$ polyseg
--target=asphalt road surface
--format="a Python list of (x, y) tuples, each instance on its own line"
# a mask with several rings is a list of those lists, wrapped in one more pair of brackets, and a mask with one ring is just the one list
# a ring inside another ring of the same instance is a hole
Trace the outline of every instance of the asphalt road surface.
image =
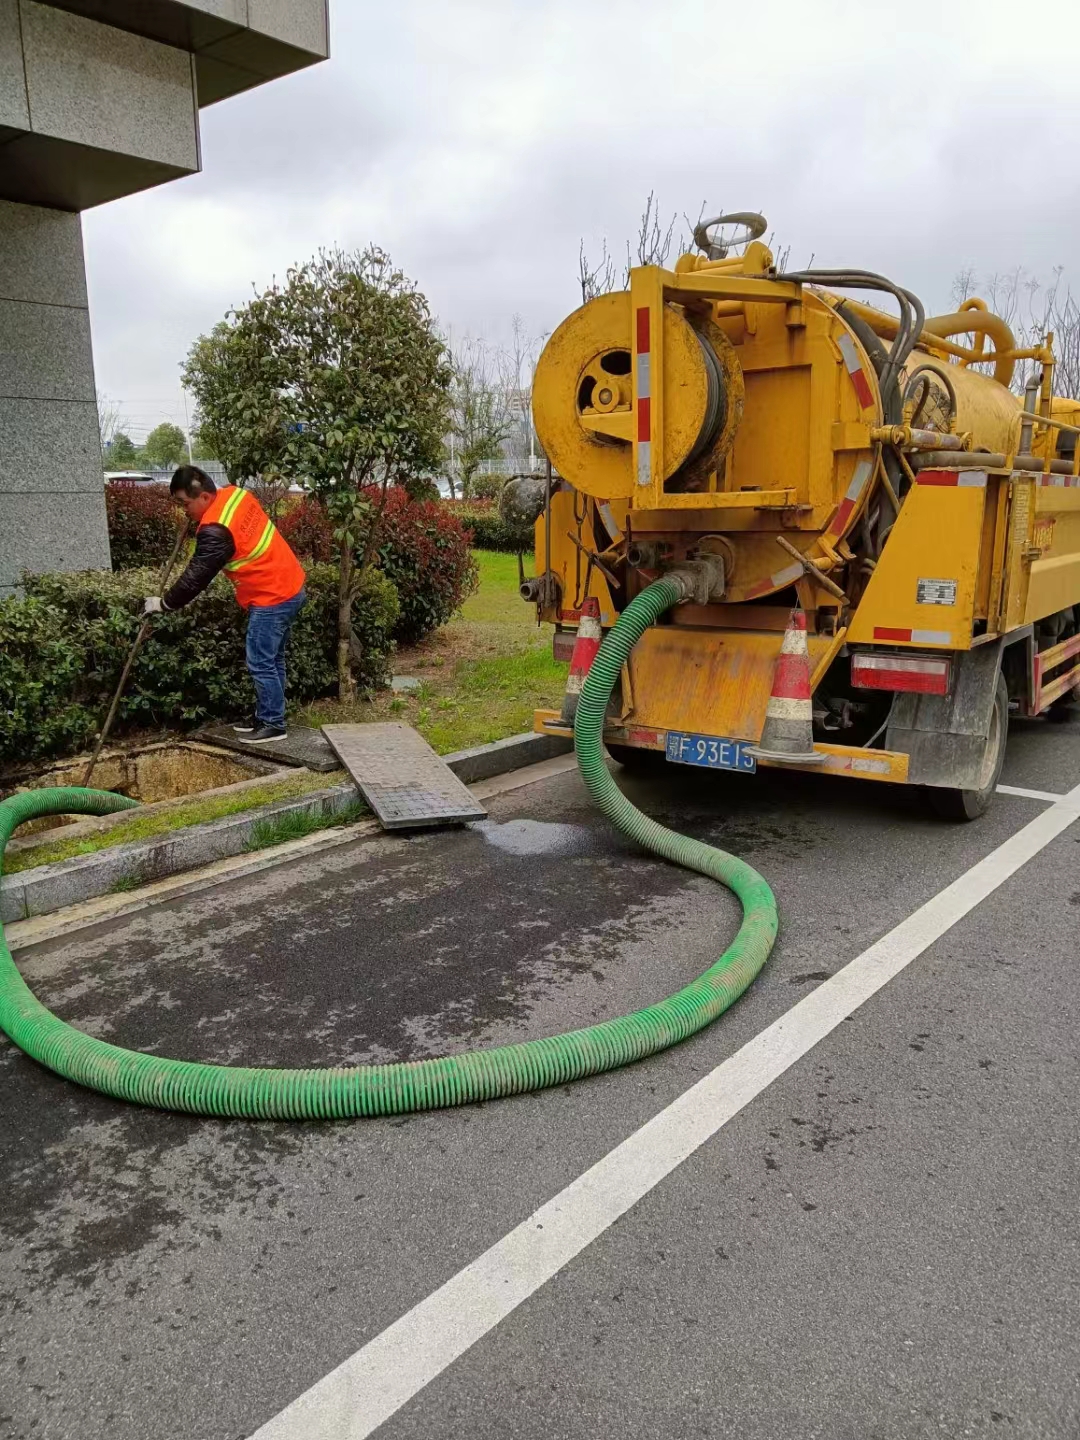
[[(656, 778), (620, 780), (650, 814), (747, 858), (775, 887), (784, 926), (773, 957), (745, 997), (710, 1029), (670, 1052), (611, 1075), (483, 1106), (380, 1121), (311, 1125), (201, 1120), (136, 1109), (77, 1090), (0, 1042), (0, 1437), (94, 1440), (326, 1440), (429, 1437), (736, 1437), (740, 1440), (890, 1440), (894, 1437), (1080, 1436), (1080, 789), (1065, 803), (1005, 793), (983, 821), (960, 827), (933, 818), (915, 793), (817, 776), (721, 776), (670, 766)], [(417, 1057), (550, 1033), (637, 1008), (687, 983), (722, 951), (738, 922), (737, 904), (715, 884), (642, 856), (606, 828), (571, 771), (492, 800), (490, 820), (462, 831), (359, 841), (23, 950), (16, 958), (41, 998), (77, 1026), (127, 1046), (202, 1060), (299, 1065)], [(1004, 782), (1057, 796), (1080, 788), (1080, 723), (1014, 725)], [(855, 980), (876, 975), (860, 1003)]]

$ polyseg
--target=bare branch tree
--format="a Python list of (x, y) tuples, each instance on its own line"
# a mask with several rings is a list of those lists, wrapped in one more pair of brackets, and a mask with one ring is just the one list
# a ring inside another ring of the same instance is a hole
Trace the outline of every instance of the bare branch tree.
[(506, 446), (509, 460), (515, 469), (523, 471), (533, 469), (538, 451), (532, 420), (532, 394), (534, 373), (542, 341), (527, 336), (522, 316), (515, 314), (512, 318), (512, 340), (507, 362), (511, 393), (511, 429)]
[(453, 375), (451, 390), (451, 451), (453, 458), (448, 478), (453, 498), (459, 486), (462, 499), (474, 498), (482, 465), (501, 460), (503, 446), (512, 433), (515, 381), (506, 355), (477, 339), (465, 338), (451, 352)]
[(605, 238), (599, 263), (594, 267), (585, 255), (583, 238), (579, 246), (579, 281), (583, 305), (590, 300), (616, 289), (616, 272), (614, 262), (609, 253)]
[[(1049, 284), (1045, 286), (1021, 266), (1007, 272), (996, 272), (985, 278), (983, 285), (988, 306), (1010, 326), (1019, 348), (1033, 348), (1043, 343), (1048, 334), (1053, 334), (1056, 359), (1054, 386), (1057, 395), (1080, 396), (1080, 308), (1064, 278), (1064, 267), (1055, 267)], [(968, 267), (955, 276), (951, 289), (952, 304), (958, 307), (973, 296), (980, 287), (974, 268)], [(1034, 360), (1019, 360), (1010, 387), (1020, 395), (1038, 364)], [(979, 365), (974, 367), (985, 373), (990, 366)]]
[(123, 419), (119, 403), (112, 400), (99, 390), (97, 394), (97, 403), (101, 449), (104, 451), (114, 438), (121, 427)]
[[(599, 264), (593, 265), (585, 253), (583, 240), (579, 247), (579, 264), (578, 277), (583, 303), (619, 288), (628, 289), (630, 270), (636, 266), (651, 265), (666, 266), (672, 257), (692, 251), (695, 246), (693, 235), (696, 227), (706, 215), (707, 203), (702, 202), (697, 222), (693, 222), (685, 211), (682, 216), (685, 232), (680, 229), (678, 213), (673, 213), (666, 225), (662, 219), (655, 191), (650, 191), (640, 218), (635, 239), (625, 241), (626, 260), (620, 284), (606, 239), (604, 240)], [(790, 253), (790, 246), (777, 251), (775, 232), (769, 238), (768, 245), (777, 257), (777, 269), (785, 269)]]

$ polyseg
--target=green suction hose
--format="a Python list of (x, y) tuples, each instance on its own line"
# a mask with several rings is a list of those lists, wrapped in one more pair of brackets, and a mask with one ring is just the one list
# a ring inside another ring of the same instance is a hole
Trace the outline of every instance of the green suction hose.
[[(234, 1067), (177, 1060), (130, 1051), (85, 1034), (56, 1017), (37, 1000), (18, 971), (6, 943), (0, 940), (0, 1027), (29, 1056), (61, 1076), (113, 1098), (206, 1116), (308, 1120), (392, 1114), (483, 1101), (551, 1086), (625, 1065), (671, 1046), (711, 1023), (743, 993), (764, 964), (776, 937), (777, 917), (774, 895), (758, 872), (729, 854), (669, 830), (642, 814), (618, 790), (603, 759), (602, 734), (605, 712), (616, 679), (636, 641), (683, 593), (673, 580), (659, 580), (632, 601), (602, 643), (580, 695), (575, 728), (576, 754), (583, 779), (596, 804), (618, 829), (650, 851), (721, 882), (739, 897), (745, 914), (733, 943), (703, 975), (670, 997), (637, 1012), (566, 1034), (454, 1056), (379, 1065), (312, 1069)], [(30, 819), (54, 813), (106, 814), (135, 803), (115, 794), (75, 788), (26, 791), (0, 803), (0, 859), (14, 828)]]

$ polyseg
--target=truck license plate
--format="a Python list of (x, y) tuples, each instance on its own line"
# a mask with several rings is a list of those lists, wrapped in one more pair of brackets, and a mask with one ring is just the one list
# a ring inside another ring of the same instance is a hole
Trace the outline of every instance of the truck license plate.
[(756, 771), (756, 759), (749, 751), (748, 743), (734, 740), (690, 733), (668, 731), (666, 738), (666, 759), (671, 762), (752, 773)]

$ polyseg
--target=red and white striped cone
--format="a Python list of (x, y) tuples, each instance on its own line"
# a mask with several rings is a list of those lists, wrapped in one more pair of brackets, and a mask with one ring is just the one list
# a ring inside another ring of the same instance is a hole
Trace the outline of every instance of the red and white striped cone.
[(578, 701), (584, 682), (599, 649), (602, 638), (599, 603), (596, 598), (590, 597), (583, 600), (562, 708), (561, 720), (564, 725), (573, 726), (576, 716)]
[(755, 757), (772, 761), (805, 764), (823, 762), (826, 755), (814, 750), (812, 727), (811, 675), (807, 641), (807, 617), (800, 608), (792, 612), (777, 661), (762, 734), (759, 744), (748, 749)]

